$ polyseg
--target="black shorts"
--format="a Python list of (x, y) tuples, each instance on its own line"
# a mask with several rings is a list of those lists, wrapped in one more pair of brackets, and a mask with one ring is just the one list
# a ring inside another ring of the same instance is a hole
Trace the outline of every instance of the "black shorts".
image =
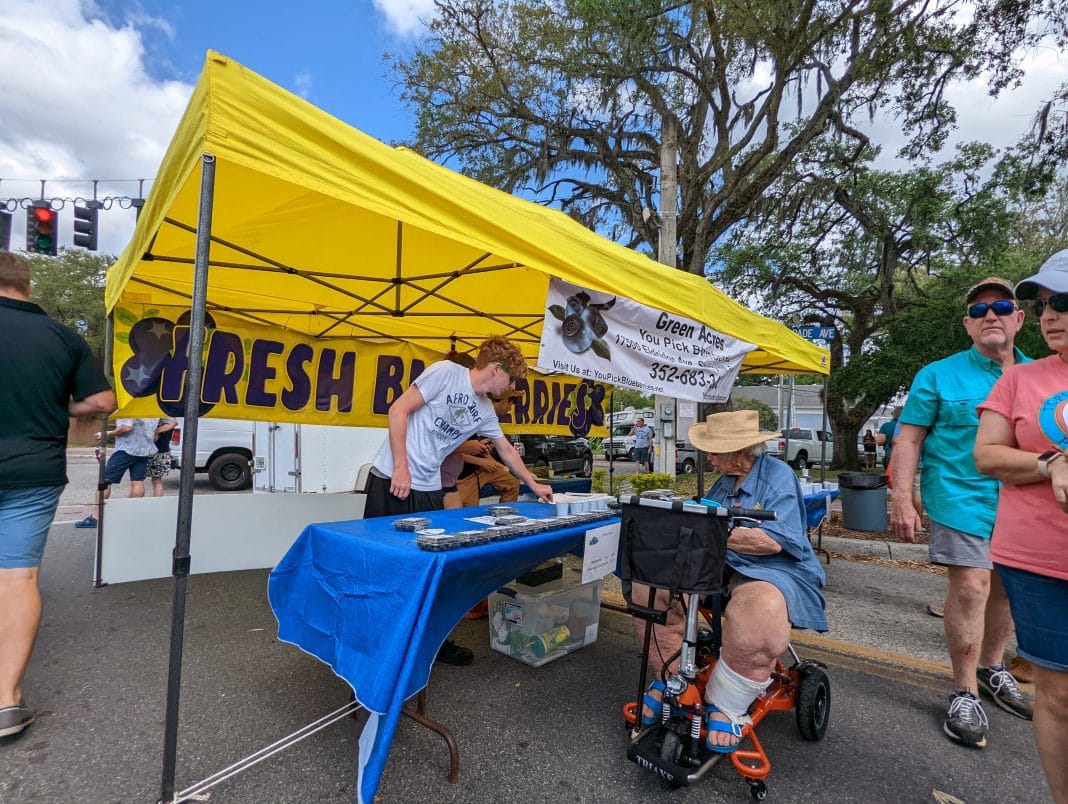
[(382, 516), (403, 515), (436, 510), (443, 510), (445, 490), (427, 491), (411, 490), (406, 498), (402, 500), (391, 493), (389, 489), (391, 481), (389, 478), (382, 478), (371, 472), (368, 476), (366, 491), (367, 497), (364, 518), (370, 518)]

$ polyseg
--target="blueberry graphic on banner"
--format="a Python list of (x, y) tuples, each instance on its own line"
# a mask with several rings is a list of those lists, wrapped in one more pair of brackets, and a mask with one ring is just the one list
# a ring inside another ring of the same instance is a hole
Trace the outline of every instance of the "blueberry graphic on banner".
[(172, 344), (173, 323), (163, 318), (153, 317), (140, 320), (133, 324), (126, 340), (134, 354), (121, 365), (119, 380), (123, 388), (134, 397), (151, 396), (157, 392), (161, 374), (168, 361)]
[(571, 412), (569, 416), (569, 429), (574, 436), (586, 436), (594, 426), (603, 425), (604, 417), (602, 406), (604, 395), (604, 386), (582, 381), (568, 398), (571, 403)]
[(591, 349), (600, 357), (610, 360), (611, 352), (604, 338), (608, 333), (608, 326), (601, 312), (611, 309), (616, 301), (615, 297), (604, 303), (592, 303), (588, 294), (583, 291), (568, 297), (564, 307), (550, 304), (549, 313), (561, 321), (561, 336), (565, 346), (571, 352), (579, 354)]

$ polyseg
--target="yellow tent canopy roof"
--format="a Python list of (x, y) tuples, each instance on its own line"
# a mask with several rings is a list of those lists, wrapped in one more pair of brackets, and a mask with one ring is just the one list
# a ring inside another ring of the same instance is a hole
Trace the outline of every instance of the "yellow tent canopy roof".
[(321, 338), (400, 339), (445, 352), (451, 342), (472, 347), (492, 333), (510, 336), (531, 361), (536, 357), (549, 279), (554, 276), (595, 291), (622, 295), (651, 307), (687, 317), (758, 346), (746, 359), (743, 372), (828, 373), (829, 354), (776, 322), (749, 311), (698, 276), (671, 269), (592, 232), (562, 213), (504, 193), (436, 164), (407, 149), (390, 147), (347, 125), (219, 53), (211, 52), (126, 250), (107, 274), (106, 302), (109, 312), (123, 299), (151, 305), (188, 305), (191, 300), (203, 154), (215, 157), (216, 171), (212, 209), (208, 311), (225, 310), (247, 320)]

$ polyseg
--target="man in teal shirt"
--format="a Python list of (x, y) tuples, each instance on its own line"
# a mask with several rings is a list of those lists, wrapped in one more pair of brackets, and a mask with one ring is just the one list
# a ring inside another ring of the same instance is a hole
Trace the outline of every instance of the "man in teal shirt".
[(898, 405), (894, 408), (892, 420), (884, 423), (879, 427), (877, 437), (877, 444), (883, 446), (884, 451), (882, 463), (884, 469), (888, 469), (892, 455), (893, 443), (899, 427), (899, 421), (902, 410), (902, 406)]
[(1025, 316), (1015, 303), (1013, 286), (1005, 280), (991, 276), (967, 291), (964, 326), (973, 343), (971, 348), (925, 366), (916, 375), (900, 419), (901, 429), (894, 446), (892, 471), (894, 488), (906, 492), (892, 495), (891, 528), (897, 536), (911, 542), (922, 524), (909, 493), (922, 455), (921, 493), (929, 518), (930, 562), (948, 567), (949, 585), (944, 610), (944, 626), (956, 687), (943, 723), (946, 736), (969, 747), (985, 747), (988, 719), (977, 695), (981, 689), (1001, 707), (1025, 719), (1031, 719), (1031, 701), (1019, 690), (1016, 680), (1003, 665), (1003, 654), (1013, 626), (1007, 598), (988, 556), (998, 497), (998, 482), (977, 471), (972, 454), (978, 425), (977, 406), (984, 400), (1005, 367), (1028, 359), (1013, 345)]

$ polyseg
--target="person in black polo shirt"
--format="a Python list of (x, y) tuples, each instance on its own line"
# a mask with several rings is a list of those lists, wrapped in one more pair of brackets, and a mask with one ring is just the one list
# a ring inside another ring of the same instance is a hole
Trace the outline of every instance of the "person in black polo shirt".
[(90, 417), (113, 411), (117, 400), (85, 341), (73, 331), (48, 317), (41, 308), (30, 302), (30, 275), (28, 263), (7, 251), (0, 251), (0, 412), (0, 554), (0, 738), (18, 734), (34, 720), (34, 711), (24, 702), (20, 686), (32, 652), (40, 622), (41, 608), (38, 575), (47, 535), (55, 515), (61, 493), (66, 484), (66, 443), (70, 417)]

